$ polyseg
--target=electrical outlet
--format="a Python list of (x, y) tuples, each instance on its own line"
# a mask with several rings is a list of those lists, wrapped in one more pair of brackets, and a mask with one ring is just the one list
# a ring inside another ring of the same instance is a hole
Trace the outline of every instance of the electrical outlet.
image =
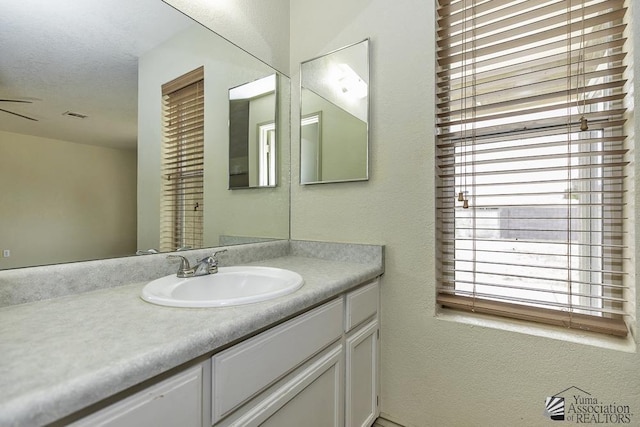
[(4, 251), (3, 249), (3, 257), (6, 258), (10, 257), (10, 251), (9, 249), (5, 249)]

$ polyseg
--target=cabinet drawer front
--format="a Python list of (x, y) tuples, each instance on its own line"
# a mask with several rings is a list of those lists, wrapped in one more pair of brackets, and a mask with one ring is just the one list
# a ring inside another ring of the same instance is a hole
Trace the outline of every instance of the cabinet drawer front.
[(377, 280), (370, 284), (348, 293), (346, 297), (346, 312), (345, 331), (349, 331), (354, 327), (377, 313), (379, 304), (379, 281)]
[(202, 366), (198, 365), (136, 393), (72, 424), (75, 427), (135, 427), (144, 426), (171, 427), (175, 426), (196, 427), (207, 425), (203, 419), (202, 397), (203, 391), (203, 371)]
[(213, 365), (212, 375), (213, 385), (213, 422), (216, 422), (261, 390), (280, 378), (341, 336), (343, 324), (343, 300), (339, 298), (249, 339), (212, 357)]

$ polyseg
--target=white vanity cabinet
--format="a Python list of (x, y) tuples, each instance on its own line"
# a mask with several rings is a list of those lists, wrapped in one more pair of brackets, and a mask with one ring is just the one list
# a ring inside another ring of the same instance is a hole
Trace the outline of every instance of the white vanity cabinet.
[(363, 427), (372, 425), (378, 415), (378, 330), (379, 283), (374, 281), (213, 356), (212, 361), (212, 402), (213, 424), (217, 427), (237, 426), (318, 427)]

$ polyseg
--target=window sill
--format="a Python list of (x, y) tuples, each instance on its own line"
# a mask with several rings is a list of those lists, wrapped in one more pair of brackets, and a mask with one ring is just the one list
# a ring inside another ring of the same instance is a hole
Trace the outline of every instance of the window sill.
[(625, 338), (619, 338), (595, 333), (540, 324), (533, 324), (529, 322), (505, 318), (498, 318), (493, 316), (448, 309), (440, 308), (436, 315), (436, 319), (452, 322), (525, 334), (540, 337), (603, 348), (611, 350), (632, 353), (637, 353), (636, 343), (631, 333)]

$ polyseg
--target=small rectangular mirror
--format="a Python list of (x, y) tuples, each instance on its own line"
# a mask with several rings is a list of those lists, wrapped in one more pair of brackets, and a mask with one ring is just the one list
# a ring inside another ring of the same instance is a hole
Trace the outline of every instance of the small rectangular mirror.
[(368, 158), (369, 76), (369, 39), (347, 46), (327, 54), (301, 63), (300, 184), (310, 184), (368, 180), (369, 175)]
[(277, 110), (277, 78), (276, 73), (263, 78), (229, 89), (229, 189), (236, 189), (266, 187), (275, 187), (277, 183), (277, 140), (276, 136)]

